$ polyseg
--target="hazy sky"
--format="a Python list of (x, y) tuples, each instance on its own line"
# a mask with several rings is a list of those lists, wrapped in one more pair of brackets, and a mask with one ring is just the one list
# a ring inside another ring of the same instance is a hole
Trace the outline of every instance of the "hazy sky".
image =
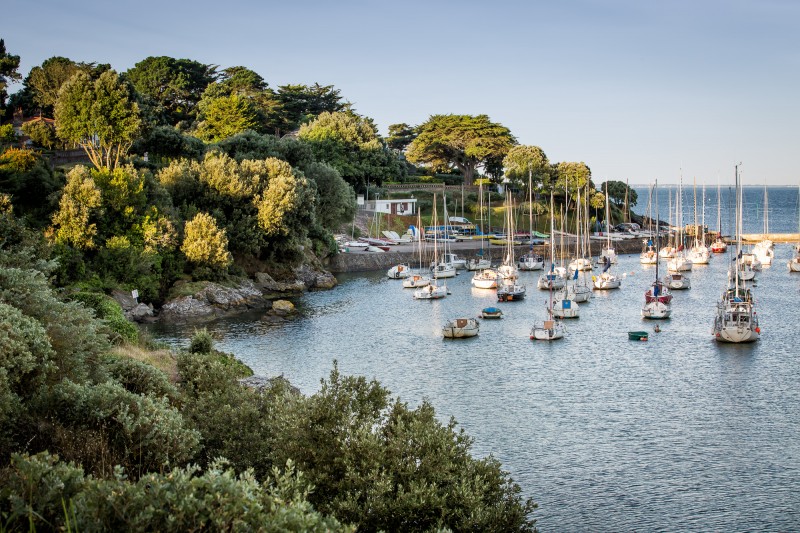
[(384, 135), (391, 123), (421, 124), (432, 114), (484, 114), (509, 128), (521, 144), (539, 145), (552, 161), (584, 161), (591, 167), (596, 184), (610, 178), (634, 183), (677, 182), (679, 175), (711, 183), (732, 181), (734, 164), (740, 160), (745, 184), (797, 185), (799, 163), (792, 158), (800, 146), (800, 4), (797, 0), (648, 0), (456, 1), (421, 0), (386, 2), (364, 0), (180, 2), (141, 0), (136, 3), (100, 1), (5, 0), (0, 31), (9, 52), (21, 56), (21, 74), (56, 54), (77, 61), (110, 63), (120, 73), (147, 57), (163, 55), (227, 67), (241, 65), (259, 72), (273, 88), (287, 83), (332, 84), (363, 114), (373, 118)]

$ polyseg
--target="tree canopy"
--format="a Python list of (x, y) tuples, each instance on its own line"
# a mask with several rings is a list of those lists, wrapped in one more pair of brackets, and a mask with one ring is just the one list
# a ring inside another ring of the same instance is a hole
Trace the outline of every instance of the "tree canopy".
[(601, 185), (601, 189), (604, 193), (606, 190), (610, 201), (614, 202), (618, 207), (625, 207), (624, 204), (627, 196), (628, 204), (627, 208), (630, 209), (631, 206), (636, 205), (638, 198), (637, 192), (628, 186), (625, 182), (613, 180), (609, 180)]
[(137, 103), (132, 100), (127, 84), (122, 82), (115, 71), (105, 71), (94, 82), (86, 72), (79, 71), (63, 85), (55, 108), (56, 130), (58, 136), (65, 141), (77, 144), (84, 148), (92, 163), (98, 168), (115, 168), (126, 154), (141, 130), (142, 123)]
[(176, 125), (183, 121), (192, 121), (196, 116), (196, 107), (205, 89), (217, 76), (216, 67), (188, 59), (176, 59), (165, 56), (155, 57), (151, 56), (139, 62), (124, 74), (125, 78), (130, 81), (138, 93), (155, 102), (168, 125)]
[(7, 87), (8, 81), (17, 81), (21, 79), (21, 75), (18, 72), (20, 57), (16, 55), (12, 55), (7, 52), (4, 40), (0, 38), (0, 118), (2, 118), (6, 109)]
[(407, 154), (409, 161), (426, 165), (437, 171), (445, 171), (456, 167), (461, 172), (467, 185), (472, 185), (476, 170), (493, 160), (504, 157), (517, 141), (505, 126), (491, 122), (487, 115), (432, 115), (428, 121), (418, 127), (418, 135), (408, 147)]
[(527, 185), (529, 174), (532, 179), (532, 186), (535, 187), (549, 184), (550, 176), (550, 164), (543, 150), (537, 146), (518, 145), (512, 147), (508, 152), (503, 160), (503, 165), (505, 168), (506, 177), (513, 182)]

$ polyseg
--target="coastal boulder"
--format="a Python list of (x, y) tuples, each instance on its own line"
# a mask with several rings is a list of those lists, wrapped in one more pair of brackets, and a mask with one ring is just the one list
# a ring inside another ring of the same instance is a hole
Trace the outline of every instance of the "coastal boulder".
[(299, 281), (300, 279), (308, 289), (329, 289), (335, 287), (337, 283), (336, 279), (329, 271), (315, 269), (307, 264), (303, 264), (294, 270), (295, 275)]
[(271, 313), (278, 316), (287, 316), (296, 313), (296, 309), (293, 303), (287, 300), (276, 300), (272, 305)]
[(190, 295), (178, 297), (164, 304), (159, 315), (162, 320), (173, 321), (187, 319), (195, 319), (251, 309), (268, 307), (269, 303), (257, 286), (251, 280), (242, 280), (238, 285), (231, 287), (209, 282), (202, 283), (200, 288)]
[(298, 279), (290, 282), (279, 282), (275, 280), (267, 273), (263, 272), (255, 273), (255, 282), (257, 287), (267, 292), (295, 293), (304, 291), (308, 288), (303, 281)]

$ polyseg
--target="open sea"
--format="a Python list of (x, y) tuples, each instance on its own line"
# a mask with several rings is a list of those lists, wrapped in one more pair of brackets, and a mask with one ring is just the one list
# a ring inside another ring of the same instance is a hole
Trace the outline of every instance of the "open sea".
[[(790, 244), (777, 244), (773, 266), (758, 274), (754, 290), (762, 333), (760, 341), (747, 345), (720, 345), (710, 336), (715, 305), (725, 285), (730, 255), (714, 256), (708, 266), (694, 266), (690, 291), (675, 291), (672, 315), (647, 342), (628, 341), (628, 330), (652, 330), (655, 323), (639, 317), (645, 291), (655, 277), (655, 266), (640, 266), (637, 255), (621, 256), (614, 270), (625, 275), (621, 290), (594, 293), (594, 298), (581, 306), (581, 318), (568, 321), (566, 338), (552, 343), (529, 341), (531, 324), (545, 316), (547, 293), (536, 289), (537, 272), (521, 274), (529, 294), (523, 302), (497, 303), (493, 291), (472, 289), (467, 272), (447, 281), (451, 294), (441, 301), (418, 301), (396, 280), (388, 280), (383, 272), (339, 276), (340, 285), (333, 290), (306, 294), (296, 299), (300, 318), (274, 325), (255, 312), (208, 323), (220, 349), (235, 354), (262, 376), (283, 375), (307, 394), (317, 391), (337, 359), (342, 373), (374, 377), (411, 406), (429, 398), (443, 422), (453, 416), (474, 440), (473, 455), (494, 455), (539, 507), (535, 514), (540, 531), (800, 531), (800, 274), (787, 272)], [(797, 232), (797, 188), (769, 188), (770, 231)], [(502, 307), (504, 319), (482, 322), (478, 338), (444, 341), (440, 327), (449, 317), (476, 316), (484, 306)], [(150, 325), (154, 337), (174, 345), (187, 346), (195, 325)], [(763, 188), (746, 188), (744, 203), (754, 211), (763, 205)], [(716, 226), (716, 191), (707, 189), (706, 223)], [(714, 208), (714, 222), (708, 223), (709, 206)], [(751, 220), (753, 233), (764, 226)], [(638, 210), (648, 202), (645, 190)]]

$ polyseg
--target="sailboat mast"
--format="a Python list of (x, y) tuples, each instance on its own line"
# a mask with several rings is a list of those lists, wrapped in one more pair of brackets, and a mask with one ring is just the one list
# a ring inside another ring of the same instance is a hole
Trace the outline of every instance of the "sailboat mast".
[(530, 251), (533, 252), (533, 220), (532, 187), (532, 172), (529, 167), (529, 181), (528, 185), (529, 193), (529, 227)]

